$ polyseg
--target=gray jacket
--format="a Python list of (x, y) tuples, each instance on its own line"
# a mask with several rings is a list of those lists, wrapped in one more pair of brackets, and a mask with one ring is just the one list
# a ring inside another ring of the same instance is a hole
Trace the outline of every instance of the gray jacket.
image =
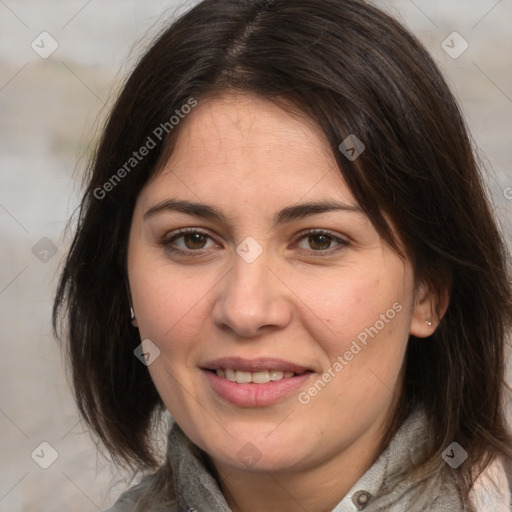
[[(496, 492), (481, 508), (475, 509), (464, 508), (460, 503), (453, 479), (449, 476), (457, 470), (447, 466), (441, 474), (419, 483), (411, 483), (398, 476), (403, 470), (410, 466), (424, 446), (426, 422), (424, 413), (418, 410), (407, 419), (387, 447), (372, 466), (337, 505), (332, 512), (439, 512), (498, 512), (511, 510), (505, 500), (509, 500), (509, 489), (502, 489), (502, 496)], [(175, 422), (169, 432), (167, 455), (167, 460), (172, 468), (176, 496), (172, 499), (159, 495), (164, 493), (156, 488), (157, 474), (147, 477), (139, 484), (125, 492), (108, 512), (231, 512), (215, 479), (208, 469), (206, 460), (202, 451), (191, 442)], [(136, 504), (144, 493), (149, 493), (152, 497), (150, 506), (146, 505), (140, 508)]]

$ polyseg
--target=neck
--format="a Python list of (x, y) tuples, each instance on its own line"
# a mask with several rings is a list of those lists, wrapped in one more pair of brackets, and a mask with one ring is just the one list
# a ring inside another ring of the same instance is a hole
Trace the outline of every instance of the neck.
[(377, 422), (355, 442), (345, 449), (335, 454), (328, 460), (313, 466), (305, 466), (299, 470), (289, 471), (285, 470), (272, 472), (264, 471), (248, 471), (230, 467), (218, 462), (214, 461), (220, 487), (232, 512), (258, 512), (262, 510), (269, 512), (295, 512), (299, 510), (313, 510), (317, 512), (331, 512), (380, 455), (380, 445), (384, 424)]

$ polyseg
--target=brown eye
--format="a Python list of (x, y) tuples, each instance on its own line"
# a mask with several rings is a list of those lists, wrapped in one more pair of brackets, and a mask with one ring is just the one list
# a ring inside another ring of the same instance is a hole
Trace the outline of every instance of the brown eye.
[(186, 248), (191, 250), (198, 249), (202, 249), (205, 247), (208, 240), (208, 237), (200, 233), (188, 233), (183, 235), (183, 241)]
[(329, 249), (333, 240), (332, 237), (328, 236), (324, 234), (315, 234), (313, 235), (309, 235), (308, 238), (309, 247), (314, 250), (324, 250)]
[(320, 231), (308, 231), (300, 239), (298, 243), (298, 247), (303, 250), (316, 252), (320, 255), (324, 255), (330, 254), (338, 249), (342, 249), (348, 246), (348, 242), (328, 232)]
[(162, 245), (166, 247), (166, 250), (184, 253), (192, 254), (192, 252), (198, 252), (204, 249), (210, 249), (216, 247), (214, 240), (206, 233), (199, 231), (189, 230), (191, 231), (183, 231), (175, 234), (170, 238), (163, 240)]

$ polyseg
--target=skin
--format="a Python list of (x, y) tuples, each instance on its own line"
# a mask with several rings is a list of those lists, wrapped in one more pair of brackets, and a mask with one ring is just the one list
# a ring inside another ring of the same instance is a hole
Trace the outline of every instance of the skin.
[[(152, 339), (161, 355), (147, 368), (166, 406), (188, 437), (209, 455), (217, 471), (221, 487), (232, 511), (331, 511), (378, 457), (381, 437), (400, 392), (402, 365), (409, 334), (422, 337), (430, 336), (437, 326), (433, 297), (421, 286), (415, 289), (413, 267), (385, 244), (364, 213), (340, 210), (313, 214), (274, 226), (274, 215), (285, 208), (308, 202), (334, 201), (357, 207), (355, 199), (343, 181), (324, 135), (310, 119), (289, 113), (266, 99), (234, 93), (201, 101), (182, 123), (175, 149), (163, 169), (140, 192), (133, 215), (128, 250), (128, 271), (133, 303), (141, 339)], [(206, 361), (225, 356), (282, 358), (314, 370), (300, 391), (306, 390), (344, 354), (362, 331), (374, 324), (397, 302), (402, 308), (307, 405), (300, 403), (296, 392), (270, 407), (240, 407), (222, 400), (211, 388), (200, 367)], [(147, 211), (168, 199), (200, 203), (214, 207), (226, 217), (222, 221), (169, 210), (145, 216)], [(248, 264), (235, 250), (247, 236), (256, 240), (264, 252), (253, 262)], [(249, 442), (261, 456), (250, 468), (236, 454)], [(196, 228), (208, 236), (177, 237), (177, 229)], [(306, 229), (324, 230), (327, 236), (303, 235)], [(185, 250), (185, 254), (174, 253), (173, 248)]]

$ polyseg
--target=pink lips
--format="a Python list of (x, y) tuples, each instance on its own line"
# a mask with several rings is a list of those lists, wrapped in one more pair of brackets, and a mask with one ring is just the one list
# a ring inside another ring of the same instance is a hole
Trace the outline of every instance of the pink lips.
[(260, 358), (251, 360), (238, 357), (225, 357), (204, 363), (201, 368), (206, 369), (213, 370), (230, 368), (238, 370), (253, 372), (264, 370), (269, 370), (292, 371), (295, 373), (303, 373), (309, 370), (309, 369), (300, 365), (275, 358)]
[[(202, 364), (203, 373), (212, 389), (219, 397), (228, 402), (241, 407), (262, 407), (271, 405), (287, 397), (298, 390), (312, 374), (309, 369), (297, 364), (274, 358), (264, 358), (249, 360), (237, 357), (226, 357)], [(250, 372), (269, 370), (288, 371), (297, 374), (291, 377), (262, 384), (250, 383), (240, 384), (219, 376), (214, 372), (218, 369), (232, 369)]]

